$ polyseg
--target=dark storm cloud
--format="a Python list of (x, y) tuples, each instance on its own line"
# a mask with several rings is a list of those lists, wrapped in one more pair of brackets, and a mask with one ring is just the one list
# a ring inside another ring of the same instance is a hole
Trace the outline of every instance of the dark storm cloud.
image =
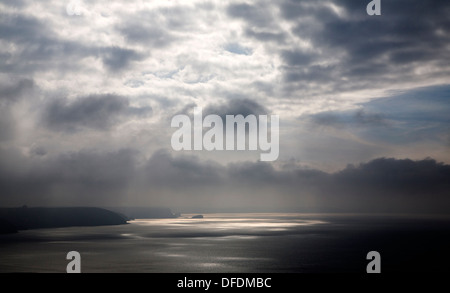
[[(282, 50), (278, 53), (284, 62), (283, 70), (286, 83), (296, 83), (298, 87), (308, 87), (308, 82), (313, 82), (333, 84), (335, 90), (349, 89), (353, 87), (366, 87), (370, 84), (368, 78), (385, 83), (390, 81), (385, 78), (391, 74), (399, 75), (399, 80), (406, 80), (413, 77), (412, 69), (422, 65), (438, 66), (436, 64), (447, 64), (442, 68), (448, 73), (448, 68), (450, 36), (446, 33), (450, 28), (450, 20), (448, 16), (450, 9), (450, 2), (437, 0), (431, 1), (388, 1), (382, 4), (382, 15), (378, 17), (368, 17), (366, 13), (366, 1), (333, 1), (342, 11), (342, 16), (335, 12), (323, 1), (293, 1), (287, 0), (279, 4), (280, 12), (283, 18), (289, 20), (293, 26), (291, 33), (298, 37), (311, 43), (314, 48), (320, 48), (318, 61), (335, 56), (340, 56), (338, 61), (333, 62), (332, 67), (315, 64), (307, 66), (312, 56), (305, 55), (289, 56)], [(354, 83), (335, 83), (344, 77), (351, 79)], [(299, 71), (296, 65), (307, 65)], [(432, 73), (421, 78), (433, 78)], [(286, 85), (286, 89), (291, 88)]]
[(450, 174), (450, 165), (439, 163), (432, 159), (426, 159), (418, 161), (407, 159), (399, 160), (391, 158), (380, 158), (358, 166), (350, 166), (334, 175), (336, 181), (336, 185), (347, 189), (364, 190), (372, 196), (412, 196), (417, 195), (425, 198), (442, 195), (450, 197), (450, 181), (448, 181)]
[(283, 50), (281, 54), (282, 59), (288, 64), (292, 66), (301, 66), (308, 65), (312, 60), (312, 58), (311, 54), (309, 54), (296, 50), (297, 51)]
[(76, 99), (73, 102), (63, 98), (52, 100), (45, 109), (43, 115), (44, 124), (50, 128), (55, 130), (71, 132), (79, 130), (83, 128), (88, 128), (102, 130), (106, 130), (119, 123), (125, 118), (142, 117), (151, 114), (152, 110), (150, 107), (140, 108), (130, 106), (129, 100), (125, 97), (109, 94), (104, 95), (93, 95)]
[(367, 163), (361, 164), (356, 167), (352, 165), (341, 171), (330, 175), (320, 189), (321, 200), (328, 203), (328, 205), (342, 211), (354, 210), (360, 212), (425, 212), (448, 213), (450, 202), (450, 186), (449, 182), (450, 166), (430, 159), (415, 161), (408, 159), (379, 158)]
[[(335, 211), (360, 212), (440, 212), (447, 213), (450, 206), (450, 166), (431, 159), (415, 161), (407, 159), (380, 158), (354, 166), (350, 165), (337, 173), (327, 173), (312, 169), (292, 168), (280, 170), (265, 162), (244, 162), (222, 166), (216, 163), (199, 161), (196, 157), (183, 155), (175, 157), (164, 151), (158, 151), (146, 161), (138, 152), (127, 150), (105, 153), (85, 151), (56, 155), (47, 154), (31, 161), (18, 152), (1, 150), (0, 179), (0, 199), (3, 205), (34, 204), (73, 204), (80, 205), (93, 203), (107, 205), (127, 200), (128, 204), (134, 204), (129, 197), (130, 192), (138, 192), (131, 198), (150, 204), (156, 200), (172, 207), (182, 208), (231, 209), (235, 208), (252, 209), (256, 206), (260, 208), (273, 210), (275, 206), (283, 210)], [(169, 197), (165, 201), (161, 194), (165, 194)], [(26, 164), (20, 164), (22, 160), (27, 160)], [(217, 200), (221, 205), (214, 204)]]
[(390, 158), (379, 158), (366, 163), (362, 163), (355, 167), (351, 165), (341, 171), (331, 174), (312, 169), (295, 169), (287, 171), (277, 171), (269, 164), (260, 162), (252, 163), (241, 163), (228, 166), (227, 171), (234, 186), (249, 185), (256, 192), (263, 193), (266, 188), (273, 188), (280, 192), (279, 201), (285, 200), (284, 195), (289, 194), (289, 203), (293, 206), (302, 207), (297, 203), (301, 202), (303, 196), (309, 195), (317, 201), (319, 210), (335, 210), (359, 212), (406, 211), (412, 212), (423, 211), (438, 211), (446, 213), (450, 204), (450, 166), (431, 159), (415, 161), (408, 159), (401, 160)]

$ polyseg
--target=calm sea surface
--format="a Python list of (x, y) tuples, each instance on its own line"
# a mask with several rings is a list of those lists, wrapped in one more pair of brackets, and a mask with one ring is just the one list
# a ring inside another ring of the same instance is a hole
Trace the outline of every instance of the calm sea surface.
[(365, 257), (369, 251), (375, 250), (381, 254), (382, 272), (431, 271), (449, 271), (450, 224), (449, 218), (393, 216), (370, 216), (319, 214), (242, 214), (205, 214), (203, 219), (193, 219), (188, 214), (176, 219), (155, 219), (130, 221), (128, 225), (89, 227), (77, 227), (30, 230), (8, 235), (0, 235), (0, 272), (58, 272), (65, 273), (68, 262), (65, 255), (70, 251), (78, 251), (81, 255), (81, 272), (124, 272), (175, 273), (210, 272), (238, 273), (346, 272), (364, 273), (368, 262)]

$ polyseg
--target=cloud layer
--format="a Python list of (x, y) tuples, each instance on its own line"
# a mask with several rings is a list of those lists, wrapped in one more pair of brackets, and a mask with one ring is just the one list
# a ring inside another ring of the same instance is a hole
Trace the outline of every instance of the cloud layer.
[[(384, 207), (415, 209), (415, 204), (431, 209), (445, 206), (443, 194), (448, 187), (440, 181), (448, 177), (450, 158), (449, 84), (450, 66), (450, 4), (443, 0), (403, 0), (383, 2), (382, 16), (367, 16), (366, 1), (337, 0), (227, 1), (133, 1), (126, 4), (119, 1), (79, 1), (81, 15), (67, 14), (68, 1), (24, 1), (0, 1), (0, 204), (118, 204), (170, 205), (172, 199), (177, 206), (254, 207), (265, 209), (271, 207), (352, 208), (370, 209), (371, 199), (376, 207), (381, 207), (381, 198), (390, 198)], [(280, 118), (280, 157), (272, 165), (259, 162), (257, 152), (205, 152), (173, 153), (170, 146), (171, 118), (178, 113), (190, 113), (195, 106), (204, 108), (204, 115), (277, 114)], [(340, 190), (339, 199), (329, 198), (335, 190)], [(358, 201), (357, 194), (374, 195)], [(429, 197), (439, 193), (436, 203)]]
[(114, 206), (125, 204), (131, 206), (160, 205), (183, 211), (234, 211), (239, 210), (258, 211), (373, 212), (431, 212), (446, 213), (450, 205), (449, 191), (450, 166), (431, 159), (416, 161), (381, 158), (355, 166), (350, 165), (336, 173), (327, 173), (317, 170), (284, 165), (280, 170), (265, 162), (251, 162), (233, 163), (225, 166), (209, 161), (203, 162), (192, 156), (173, 156), (161, 150), (143, 162), (140, 154), (130, 150), (122, 150), (112, 153), (104, 153), (85, 151), (52, 157), (47, 154), (34, 154), (27, 158), (15, 153), (8, 153), (11, 163), (23, 161), (20, 167), (3, 165), (0, 171), (0, 187), (4, 195), (3, 201), (10, 205), (39, 205), (44, 202), (48, 205), (91, 205)]

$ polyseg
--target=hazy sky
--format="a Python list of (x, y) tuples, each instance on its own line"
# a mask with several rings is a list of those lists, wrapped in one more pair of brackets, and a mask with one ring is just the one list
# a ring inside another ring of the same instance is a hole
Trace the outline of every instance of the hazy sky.
[[(450, 1), (396, 0), (382, 1), (382, 16), (367, 16), (365, 7), (370, 1), (343, 0), (333, 1), (308, 0), (252, 1), (54, 1), (0, 0), (0, 206), (97, 205), (103, 206), (134, 205), (168, 206), (176, 210), (197, 209), (201, 211), (232, 208), (264, 210), (327, 209), (362, 211), (447, 211), (450, 207)], [(170, 127), (172, 116), (182, 113), (190, 113), (195, 106), (219, 115), (277, 114), (280, 119), (280, 155), (276, 162), (258, 162), (260, 151), (173, 152), (169, 142), (175, 129)]]

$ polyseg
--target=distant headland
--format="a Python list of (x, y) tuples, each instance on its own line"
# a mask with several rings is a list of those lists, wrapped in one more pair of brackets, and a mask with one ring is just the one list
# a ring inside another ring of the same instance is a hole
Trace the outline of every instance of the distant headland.
[(75, 226), (93, 226), (116, 225), (127, 224), (127, 221), (135, 219), (166, 218), (175, 218), (180, 216), (180, 214), (174, 214), (169, 208), (147, 207), (131, 207), (113, 208), (85, 207), (31, 207), (24, 206), (15, 208), (0, 208), (0, 234), (15, 233), (22, 230), (45, 228), (55, 228)]
[(13, 233), (19, 230), (23, 230), (43, 228), (51, 228), (77, 226), (89, 226), (118, 225), (127, 224), (127, 218), (124, 216), (106, 209), (93, 207), (36, 207), (30, 208), (25, 206), (18, 208), (0, 208), (0, 234)]

